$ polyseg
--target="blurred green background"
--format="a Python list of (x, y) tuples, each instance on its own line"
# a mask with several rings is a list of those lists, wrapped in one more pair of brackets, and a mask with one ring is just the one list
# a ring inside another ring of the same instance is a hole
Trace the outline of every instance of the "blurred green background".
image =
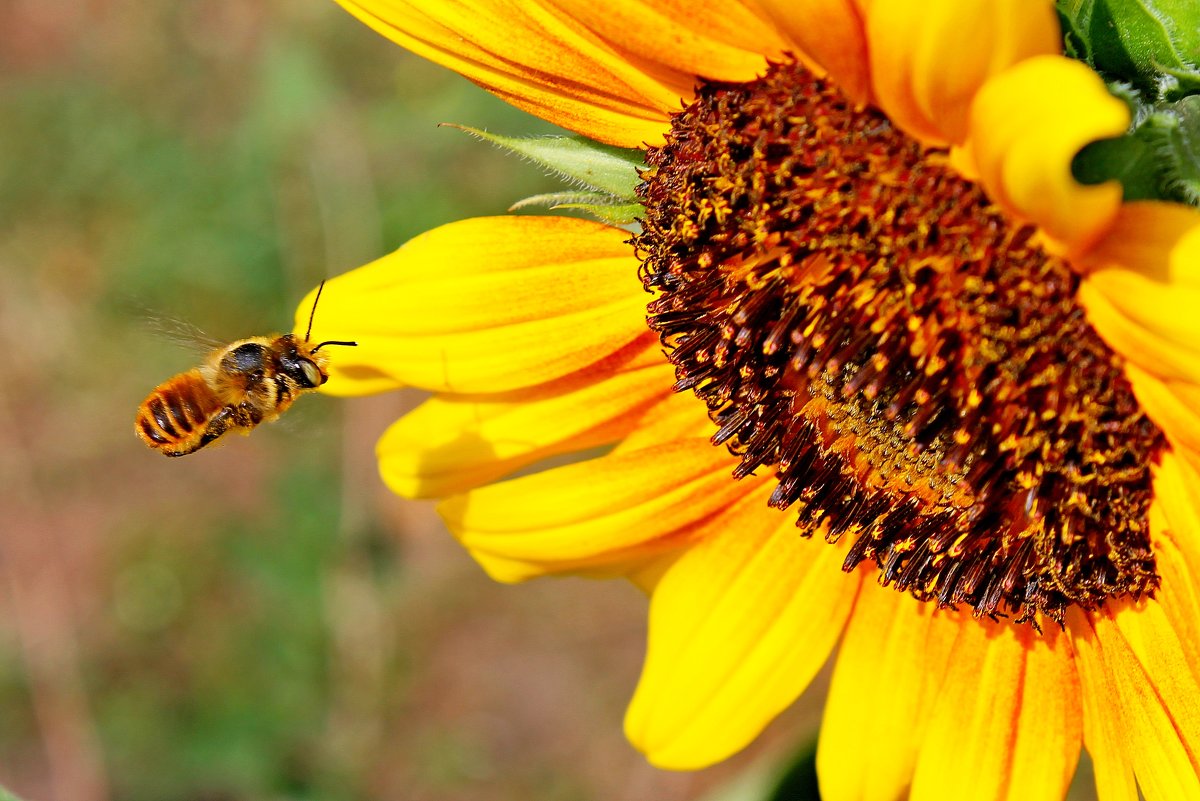
[[(329, 2), (18, 1), (0, 4), (0, 344), (5, 355), (0, 400), (0, 783), (26, 798), (59, 801), (220, 801), (226, 799), (680, 799), (697, 797), (749, 764), (754, 754), (697, 776), (653, 771), (623, 740), (620, 719), (640, 668), (646, 600), (621, 583), (544, 582), (513, 588), (492, 584), (444, 532), (428, 504), (405, 503), (387, 494), (374, 471), (373, 444), (384, 428), (420, 397), (406, 393), (349, 401), (307, 397), (279, 423), (186, 459), (165, 460), (132, 436), (133, 411), (156, 383), (199, 362), (204, 349), (182, 347), (161, 331), (181, 319), (220, 342), (288, 327), (295, 304), (319, 280), (375, 258), (428, 227), (470, 215), (501, 213), (515, 199), (556, 187), (536, 170), (437, 122), (455, 122), (516, 134), (550, 130), (457, 77), (387, 43)], [(818, 713), (813, 706), (792, 713), (784, 729), (811, 731)]]

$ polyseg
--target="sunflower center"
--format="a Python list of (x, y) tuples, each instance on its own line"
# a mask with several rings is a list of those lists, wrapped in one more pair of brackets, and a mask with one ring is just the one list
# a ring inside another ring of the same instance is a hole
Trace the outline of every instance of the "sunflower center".
[(751, 84), (705, 84), (692, 104), (675, 117), (665, 146), (650, 149), (640, 194), (646, 208), (642, 234), (635, 236), (645, 286), (656, 294), (647, 314), (677, 370), (677, 391), (690, 390), (706, 403), (717, 430), (712, 439), (740, 457), (735, 476), (770, 468), (779, 480), (769, 505), (797, 510), (802, 534), (821, 533), (829, 542), (852, 536), (843, 568), (850, 571), (867, 559), (878, 565), (880, 581), (944, 606), (969, 606), (978, 615), (1012, 615), (1036, 625), (1040, 614), (1060, 622), (1069, 604), (1092, 608), (1115, 596), (1139, 597), (1158, 585), (1148, 523), (1152, 463), (1164, 439), (1135, 401), (1120, 360), (1090, 326), (1075, 296), (1079, 280), (1067, 264), (1039, 248), (1031, 226), (1013, 225), (976, 186), (948, 169), (943, 152), (929, 150), (897, 130), (877, 111), (855, 107), (832, 86), (793, 63), (782, 63)]

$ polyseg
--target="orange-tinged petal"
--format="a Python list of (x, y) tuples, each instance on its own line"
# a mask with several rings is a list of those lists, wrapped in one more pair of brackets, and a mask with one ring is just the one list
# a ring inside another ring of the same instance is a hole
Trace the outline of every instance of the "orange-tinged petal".
[(933, 606), (890, 588), (881, 588), (872, 580), (877, 571), (870, 567), (863, 582), (837, 658), (818, 742), (817, 769), (823, 801), (894, 801), (909, 786), (925, 726), (937, 698), (960, 624), (970, 619), (947, 612), (935, 612)]
[(1113, 689), (1117, 696), (1125, 729), (1122, 737), (1125, 753), (1133, 763), (1139, 787), (1149, 801), (1200, 797), (1200, 782), (1195, 761), (1200, 730), (1200, 713), (1196, 703), (1200, 690), (1186, 664), (1177, 636), (1158, 604), (1150, 600), (1136, 607), (1129, 605), (1115, 613), (1105, 610), (1089, 615), (1095, 634), (1089, 641), (1085, 626), (1071, 625), (1084, 633), (1076, 635), (1081, 665), (1087, 663), (1087, 672), (1104, 671), (1110, 675)]
[(1118, 181), (1088, 187), (1077, 182), (1071, 174), (1071, 162), (1080, 149), (1089, 142), (1122, 133), (1130, 122), (1127, 107), (1108, 93), (1102, 80), (1082, 63), (1057, 56), (1037, 56), (1021, 62), (987, 81), (972, 102), (966, 150), (976, 172), (990, 197), (1018, 219), (1038, 224), (1052, 248), (1073, 254), (1084, 251), (1103, 235), (1118, 213), (1122, 192)]
[[(339, 349), (331, 368), (330, 391), (353, 394), (406, 384), (447, 392), (501, 392), (550, 382), (609, 356), (645, 334), (645, 300), (626, 232), (587, 221), (562, 217), (501, 217), (466, 220), (440, 227), (415, 238), (390, 255), (327, 282), (315, 320), (313, 339), (355, 339), (359, 347)], [(312, 297), (304, 299), (297, 313), (297, 330), (304, 330)]]
[(641, 679), (626, 716), (626, 736), (658, 767), (689, 770), (711, 764), (741, 749), (800, 694), (829, 655), (852, 605), (859, 575), (839, 571), (845, 550), (825, 544), (819, 533), (811, 539), (802, 538), (789, 516), (759, 508), (689, 548), (659, 579), (651, 601), (648, 651)]
[(525, 93), (490, 87), (484, 87), (502, 100), (521, 110), (597, 141), (628, 148), (641, 148), (647, 145), (660, 145), (669, 126), (663, 120), (663, 114), (657, 111), (648, 112), (645, 118), (635, 116), (628, 110), (607, 110), (572, 102), (564, 102), (556, 95), (545, 93)]
[[(778, 30), (758, 11), (737, 0), (614, 0), (601, 4), (591, 0), (552, 0), (553, 5), (612, 44), (624, 58), (635, 64), (652, 59), (659, 69), (668, 68), (677, 74), (726, 81), (751, 81), (766, 69), (766, 57), (780, 58), (787, 45)], [(688, 84), (680, 95), (688, 97), (692, 86)]]
[(819, 74), (828, 74), (844, 93), (855, 102), (864, 104), (871, 101), (870, 77), (866, 36), (860, 7), (862, 3), (855, 0), (813, 0), (801, 3), (794, 0), (760, 0), (759, 5), (791, 43), (794, 55)]
[[(1155, 693), (1166, 708), (1192, 761), (1193, 778), (1197, 778), (1195, 770), (1200, 769), (1200, 690), (1200, 667), (1192, 658), (1196, 650), (1196, 643), (1185, 640), (1196, 629), (1196, 620), (1189, 621), (1182, 630), (1175, 626), (1172, 615), (1164, 609), (1168, 599), (1188, 600), (1182, 588), (1173, 585), (1180, 579), (1178, 555), (1163, 542), (1155, 553), (1164, 552), (1164, 565), (1168, 568), (1163, 577), (1164, 586), (1161, 597), (1139, 609), (1129, 605), (1121, 606), (1112, 617), (1116, 627), (1136, 658), (1143, 666)], [(1107, 621), (1097, 622), (1097, 630), (1102, 639), (1106, 636)]]
[(960, 0), (935, 0), (923, 3), (874, 3), (865, 16), (874, 100), (900, 128), (930, 144), (961, 144), (967, 135), (968, 111), (973, 97), (990, 77), (1031, 56), (1060, 53), (1061, 34), (1052, 3), (1041, 0), (1019, 0), (1002, 3), (965, 3)]
[(1113, 677), (1105, 667), (1090, 623), (1081, 612), (1075, 610), (1069, 613), (1069, 627), (1076, 656), (1084, 718), (1083, 723), (1084, 742), (1092, 759), (1097, 793), (1099, 801), (1135, 801), (1139, 799), (1132, 760), (1126, 745), (1127, 728), (1121, 706), (1121, 699), (1113, 683)]
[(486, 486), (448, 499), (438, 508), (453, 533), (495, 579), (512, 582), (551, 572), (578, 572), (584, 569), (608, 568), (607, 572), (623, 572), (631, 565), (682, 543), (697, 525), (704, 523), (764, 480), (756, 478), (739, 483), (729, 476), (732, 458), (726, 451), (712, 447), (705, 438), (663, 443), (632, 452), (609, 455)]
[(911, 794), (912, 801), (951, 799), (966, 801), (1063, 799), (1078, 760), (1083, 732), (1077, 679), (1068, 637), (1052, 627), (1041, 635), (1028, 626), (981, 622), (962, 626), (918, 759)]
[(646, 141), (660, 141), (670, 111), (678, 107), (679, 98), (691, 92), (693, 76), (664, 67), (649, 72), (632, 63), (625, 55), (569, 14), (545, 4), (500, 0), (444, 0), (440, 2), (406, 2), (402, 0), (339, 0), (347, 10), (376, 31), (425, 58), (452, 69), (526, 110), (597, 140), (634, 148)]
[(615, 442), (635, 428), (642, 413), (668, 393), (674, 376), (654, 336), (648, 333), (641, 340), (586, 369), (545, 385), (515, 392), (484, 395), (449, 395), (432, 398), (389, 427), (376, 447), (381, 474), (391, 490), (404, 497), (441, 497), (460, 493), (502, 477), (543, 458)]

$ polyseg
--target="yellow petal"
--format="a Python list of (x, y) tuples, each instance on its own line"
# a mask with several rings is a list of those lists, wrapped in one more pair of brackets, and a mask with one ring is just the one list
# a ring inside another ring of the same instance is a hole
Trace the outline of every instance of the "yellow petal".
[(689, 540), (696, 530), (732, 503), (752, 492), (764, 479), (754, 477), (740, 483), (730, 476), (733, 460), (725, 450), (713, 447), (705, 438), (662, 443), (636, 451), (608, 455), (487, 486), (448, 499), (438, 508), (453, 533), (495, 579), (514, 582), (542, 574), (607, 568), (609, 572), (624, 572), (631, 565)]
[(791, 43), (793, 54), (818, 74), (827, 74), (847, 96), (857, 103), (869, 103), (871, 98), (867, 43), (859, 3), (854, 0), (815, 0), (799, 3), (794, 0), (760, 0), (761, 7)]
[[(689, 392), (670, 394), (644, 414), (636, 428), (613, 449), (614, 454), (643, 449), (663, 442), (679, 439), (710, 438), (717, 428), (708, 417), (705, 404)], [(735, 461), (731, 460), (729, 464), (731, 472)]]
[[(1163, 510), (1169, 538), (1185, 561), (1187, 569), (1193, 576), (1200, 573), (1200, 473), (1177, 453), (1168, 452), (1162, 455), (1161, 463), (1156, 470), (1154, 487), (1156, 500)], [(1200, 585), (1188, 581), (1196, 591), (1200, 591)], [(1195, 619), (1200, 623), (1200, 615)]]
[(1200, 213), (1194, 208), (1178, 204), (1155, 201), (1138, 201), (1123, 204), (1103, 239), (1077, 261), (1085, 271), (1112, 269), (1129, 270), (1156, 281), (1196, 287), (1200, 285)]
[[(358, 348), (340, 348), (331, 366), (330, 389), (346, 394), (408, 384), (445, 392), (501, 392), (540, 384), (563, 377), (609, 356), (645, 334), (645, 299), (626, 232), (583, 220), (560, 217), (509, 217), (465, 220), (437, 228), (414, 239), (390, 255), (327, 282), (316, 315), (312, 339), (348, 339), (358, 341)], [(312, 301), (310, 296), (297, 309), (297, 330), (304, 331)]]
[(1088, 672), (1105, 671), (1111, 678), (1113, 690), (1117, 693), (1124, 730), (1122, 738), (1125, 754), (1133, 763), (1138, 783), (1148, 801), (1200, 797), (1200, 781), (1195, 760), (1200, 739), (1200, 714), (1196, 702), (1200, 691), (1188, 666), (1177, 636), (1157, 602), (1149, 601), (1137, 606), (1128, 605), (1116, 612), (1105, 610), (1089, 615), (1094, 631), (1092, 639), (1076, 635), (1081, 664), (1088, 663)]
[(872, 579), (879, 572), (871, 566), (864, 579), (838, 655), (818, 741), (817, 765), (822, 801), (895, 801), (910, 784), (925, 726), (940, 691), (959, 625), (970, 620), (949, 612), (935, 612), (931, 604), (920, 602), (908, 594), (877, 586)]
[(1153, 280), (1133, 271), (1118, 269), (1106, 269), (1091, 272), (1086, 279), (1092, 288), (1103, 294), (1116, 311), (1148, 332), (1192, 353), (1200, 354), (1200, 317), (1195, 313), (1200, 307), (1200, 286), (1188, 286), (1177, 282), (1167, 283)]
[(1061, 48), (1061, 34), (1052, 4), (1043, 0), (1020, 0), (1001, 3), (972, 3), (959, 0), (935, 0), (923, 3), (875, 3), (869, 9), (867, 20), (872, 85), (875, 101), (899, 127), (929, 144), (961, 143), (966, 138), (968, 109), (976, 93), (990, 77), (1023, 60), (1038, 55), (1058, 53)]
[(463, 0), (459, 2), (406, 2), (402, 0), (340, 0), (342, 6), (368, 26), (418, 55), (456, 71), (525, 110), (594, 139), (628, 147), (660, 141), (670, 112), (678, 107), (679, 98), (691, 92), (693, 77), (663, 66), (650, 72), (639, 68), (619, 50), (568, 13), (540, 3), (523, 3), (512, 0)]
[(858, 577), (840, 572), (844, 549), (825, 544), (819, 533), (812, 539), (802, 538), (788, 515), (760, 508), (688, 549), (659, 579), (651, 601), (648, 651), (642, 676), (626, 717), (626, 736), (657, 766), (672, 769), (692, 769), (714, 763), (744, 747), (806, 687), (834, 645), (852, 605)]
[(1088, 320), (1109, 346), (1128, 360), (1126, 370), (1132, 376), (1136, 368), (1161, 379), (1178, 381), (1194, 385), (1200, 382), (1200, 355), (1177, 340), (1164, 337), (1124, 314), (1101, 288), (1091, 281), (1085, 281), (1079, 288), (1077, 298), (1087, 312)]
[[(1151, 523), (1155, 530), (1154, 551), (1157, 571), (1162, 583), (1155, 595), (1158, 607), (1163, 611), (1181, 649), (1182, 665), (1191, 671), (1193, 681), (1200, 684), (1200, 600), (1198, 596), (1197, 575), (1194, 569), (1196, 553), (1194, 544), (1191, 553), (1185, 553), (1174, 539), (1194, 536), (1197, 532), (1196, 510), (1191, 508), (1182, 513), (1172, 508), (1173, 516), (1169, 519), (1161, 509), (1167, 504), (1156, 503), (1151, 515)], [(1161, 478), (1156, 484), (1156, 492), (1162, 487)], [(1191, 518), (1184, 521), (1184, 514)]]
[[(1148, 374), (1158, 384), (1142, 386), (1135, 380), (1140, 399), (1147, 394), (1146, 404), (1182, 404), (1172, 418), (1195, 417), (1200, 386), (1200, 328), (1194, 311), (1200, 303), (1200, 214), (1193, 209), (1166, 203), (1143, 202), (1124, 205), (1107, 236), (1080, 261), (1086, 273), (1079, 295), (1093, 325), (1106, 341), (1131, 363), (1130, 376)], [(1170, 435), (1174, 433), (1155, 415)]]
[(1117, 181), (1095, 186), (1082, 186), (1071, 175), (1071, 161), (1086, 143), (1122, 133), (1129, 123), (1129, 112), (1123, 103), (1110, 95), (1099, 77), (1082, 63), (1057, 56), (1039, 56), (1027, 59), (988, 80), (977, 94), (971, 108), (966, 151), (989, 196), (1016, 218), (1036, 224), (1048, 238), (1048, 245), (1072, 255), (1084, 251), (1102, 236), (1119, 211), (1122, 189)]
[(625, 573), (626, 578), (648, 596), (651, 595), (658, 582), (684, 551), (680, 550), (672, 550), (653, 557), (630, 570)]
[(489, 395), (449, 395), (432, 398), (393, 424), (385, 433), (376, 447), (381, 473), (387, 486), (401, 496), (421, 498), (442, 497), (475, 488), (547, 457), (616, 442), (634, 429), (643, 413), (669, 393), (674, 376), (654, 336), (648, 333), (642, 340), (587, 369), (537, 388)]
[(1139, 404), (1146, 413), (1166, 435), (1173, 448), (1179, 451), (1181, 458), (1200, 467), (1200, 388), (1194, 384), (1167, 379), (1161, 379), (1132, 364), (1126, 364), (1125, 368)]
[(911, 794), (912, 801), (952, 799), (959, 801), (991, 801), (995, 799), (1060, 801), (1065, 795), (1079, 756), (1083, 731), (1078, 684), (1068, 637), (1053, 628), (1040, 635), (1028, 626), (980, 622), (962, 626), (918, 759)]

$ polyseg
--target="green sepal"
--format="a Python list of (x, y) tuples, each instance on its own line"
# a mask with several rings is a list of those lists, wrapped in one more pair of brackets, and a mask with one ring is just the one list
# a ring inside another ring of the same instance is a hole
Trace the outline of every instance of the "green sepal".
[(464, 126), (446, 124), (532, 161), (551, 170), (559, 177), (577, 187), (599, 193), (608, 198), (607, 205), (628, 205), (637, 203), (635, 188), (639, 182), (638, 171), (645, 166), (641, 150), (619, 148), (602, 144), (577, 136), (558, 136), (519, 138), (502, 136)]
[(1172, 104), (1169, 121), (1164, 122), (1161, 152), (1164, 165), (1164, 181), (1172, 199), (1177, 199), (1195, 206), (1200, 206), (1200, 95), (1194, 95)]
[(801, 748), (794, 756), (766, 801), (821, 801), (816, 765), (816, 757), (817, 745), (815, 741)]
[(1064, 51), (1070, 56), (1086, 62), (1111, 82), (1127, 82), (1150, 102), (1173, 101), (1200, 92), (1200, 4), (1194, 0), (1058, 0), (1056, 5), (1064, 33)]
[(1176, 102), (1159, 104), (1144, 110), (1133, 131), (1121, 137), (1091, 143), (1076, 156), (1072, 166), (1075, 177), (1083, 183), (1092, 184), (1114, 179), (1122, 181), (1124, 200), (1157, 199), (1200, 205), (1200, 96), (1192, 96)]
[(1159, 199), (1158, 165), (1154, 149), (1138, 137), (1127, 135), (1119, 138), (1102, 140), (1091, 143), (1083, 148), (1072, 163), (1072, 171), (1075, 178), (1083, 184), (1097, 184), (1116, 179), (1122, 183), (1124, 200)]
[(638, 203), (629, 204), (614, 202), (612, 196), (597, 192), (557, 192), (537, 195), (522, 199), (510, 207), (509, 212), (533, 206), (542, 206), (555, 210), (565, 209), (581, 211), (588, 214), (609, 225), (620, 226), (631, 224), (644, 213), (644, 208)]

